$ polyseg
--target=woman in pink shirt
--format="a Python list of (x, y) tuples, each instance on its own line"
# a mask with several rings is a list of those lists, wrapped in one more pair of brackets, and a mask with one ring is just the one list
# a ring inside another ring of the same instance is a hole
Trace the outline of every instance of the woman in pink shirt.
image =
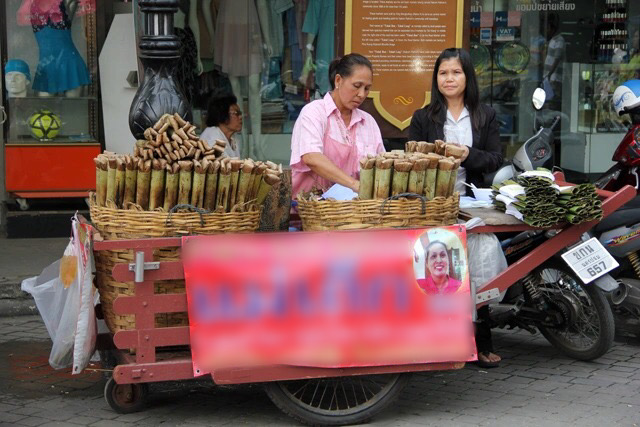
[(372, 65), (366, 57), (353, 53), (332, 61), (329, 68), (330, 83), (332, 88), (322, 99), (311, 102), (303, 108), (294, 126), (291, 145), (292, 151), (290, 162), (292, 173), (292, 186), (294, 198), (299, 192), (307, 192), (314, 188), (324, 191), (335, 183), (348, 187), (357, 192), (359, 188), (359, 159), (369, 154), (385, 152), (380, 131), (372, 116), (358, 108), (366, 98), (372, 84)]

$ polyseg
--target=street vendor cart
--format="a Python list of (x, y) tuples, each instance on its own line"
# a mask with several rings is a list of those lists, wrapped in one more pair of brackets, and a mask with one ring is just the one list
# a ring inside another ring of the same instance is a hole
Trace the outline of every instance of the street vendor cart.
[[(168, 284), (185, 278), (182, 260), (163, 256), (167, 251), (184, 249), (184, 240), (178, 237), (94, 241), (93, 248), (97, 260), (108, 253), (117, 253), (119, 258), (110, 264), (112, 280), (120, 283), (135, 282), (132, 294), (118, 296), (109, 302), (111, 334), (98, 337), (102, 348), (110, 355), (114, 373), (105, 386), (105, 399), (116, 412), (127, 413), (142, 409), (148, 394), (148, 383), (191, 379), (197, 376), (190, 348), (191, 340), (188, 319), (182, 318), (188, 310), (187, 294), (183, 293), (156, 293), (158, 283)], [(384, 366), (314, 367), (287, 365), (269, 365), (246, 367), (227, 366), (209, 373), (216, 384), (264, 383), (266, 391), (276, 405), (294, 418), (310, 424), (337, 425), (359, 423), (372, 417), (396, 397), (407, 383), (410, 372), (461, 369), (465, 362), (448, 362), (388, 365)], [(580, 241), (584, 233), (594, 226), (596, 220), (575, 225), (555, 225), (556, 232), (542, 244), (508, 267), (475, 295), (476, 307), (486, 305), (495, 295), (526, 279), (531, 272), (562, 250)], [(628, 186), (615, 193), (598, 190), (604, 217), (608, 216), (635, 195), (635, 190)], [(534, 229), (522, 223), (517, 225), (486, 225), (469, 229), (470, 233), (525, 231)], [(105, 287), (105, 276), (98, 273), (97, 287)], [(585, 285), (577, 279), (574, 284), (578, 290), (595, 284)], [(130, 322), (126, 328), (113, 320), (117, 318)], [(377, 234), (380, 230), (365, 230), (352, 233)], [(556, 181), (562, 185), (564, 180), (563, 174), (556, 174)]]

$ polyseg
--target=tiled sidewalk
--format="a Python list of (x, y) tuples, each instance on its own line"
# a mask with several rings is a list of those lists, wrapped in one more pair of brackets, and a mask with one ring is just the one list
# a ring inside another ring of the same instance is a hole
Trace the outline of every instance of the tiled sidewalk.
[[(399, 401), (371, 421), (375, 425), (402, 426), (416, 425), (451, 426), (485, 425), (490, 426), (640, 426), (640, 342), (616, 342), (612, 351), (596, 362), (579, 362), (562, 356), (540, 336), (531, 336), (527, 333), (497, 331), (496, 342), (500, 353), (505, 358), (500, 368), (484, 371), (472, 365), (458, 371), (416, 374)], [(0, 425), (55, 426), (84, 425), (98, 426), (161, 425), (165, 426), (274, 425), (297, 425), (272, 404), (258, 385), (220, 387), (206, 381), (153, 384), (148, 408), (142, 412), (126, 415), (116, 414), (103, 399), (104, 376), (102, 372), (87, 372), (74, 377), (66, 371), (53, 371), (47, 362), (50, 345), (46, 331), (38, 316), (9, 317), (0, 319)]]

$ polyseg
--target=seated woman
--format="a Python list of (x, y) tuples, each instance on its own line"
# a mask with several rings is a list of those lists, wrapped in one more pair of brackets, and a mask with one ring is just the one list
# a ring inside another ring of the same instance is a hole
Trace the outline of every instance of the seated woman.
[(206, 120), (207, 127), (202, 133), (200, 137), (211, 145), (217, 140), (221, 140), (227, 143), (224, 154), (230, 157), (239, 157), (241, 152), (239, 142), (232, 136), (236, 133), (242, 131), (243, 121), (243, 115), (237, 103), (237, 98), (231, 94), (212, 96), (209, 102)]
[(351, 53), (339, 59), (334, 59), (329, 66), (329, 74), (332, 90), (325, 95), (323, 99), (313, 101), (304, 107), (294, 125), (291, 144), (292, 193), (295, 198), (300, 192), (308, 192), (313, 188), (324, 191), (336, 183), (348, 187), (357, 192), (359, 188), (359, 159), (369, 154), (376, 154), (384, 151), (381, 134), (377, 124), (371, 115), (358, 108), (366, 98), (372, 85), (372, 65), (366, 57), (355, 53)]
[[(499, 127), (494, 109), (487, 105), (481, 103), (476, 76), (469, 53), (463, 49), (451, 48), (443, 51), (436, 60), (433, 74), (430, 104), (414, 112), (409, 129), (409, 139), (429, 141), (442, 140), (459, 144), (465, 149), (455, 189), (464, 195), (467, 190), (463, 182), (482, 186), (483, 174), (492, 172), (498, 169), (503, 162), (502, 145), (499, 138)], [(478, 349), (478, 365), (485, 367), (496, 367), (501, 360), (500, 356), (493, 353), (490, 326), (488, 322), (488, 311), (486, 306), (478, 310), (478, 316), (482, 321), (476, 323), (476, 341)]]
[(419, 278), (417, 282), (420, 288), (428, 294), (444, 294), (455, 293), (461, 285), (461, 281), (455, 279), (453, 272), (453, 264), (450, 258), (450, 253), (447, 248), (445, 243), (438, 241), (433, 241), (425, 248), (425, 279)]

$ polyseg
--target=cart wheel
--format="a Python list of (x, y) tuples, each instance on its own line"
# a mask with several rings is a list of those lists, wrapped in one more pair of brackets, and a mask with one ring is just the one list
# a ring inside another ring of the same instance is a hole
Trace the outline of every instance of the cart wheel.
[(370, 419), (395, 400), (410, 379), (410, 374), (395, 374), (356, 376), (276, 382), (266, 384), (265, 389), (271, 399), (283, 412), (304, 423), (312, 425), (343, 425), (363, 423)]
[(105, 385), (104, 394), (106, 401), (114, 411), (122, 414), (126, 414), (136, 412), (142, 409), (146, 403), (146, 401), (148, 394), (148, 385), (144, 383), (140, 384), (117, 384), (113, 378), (110, 378)]

